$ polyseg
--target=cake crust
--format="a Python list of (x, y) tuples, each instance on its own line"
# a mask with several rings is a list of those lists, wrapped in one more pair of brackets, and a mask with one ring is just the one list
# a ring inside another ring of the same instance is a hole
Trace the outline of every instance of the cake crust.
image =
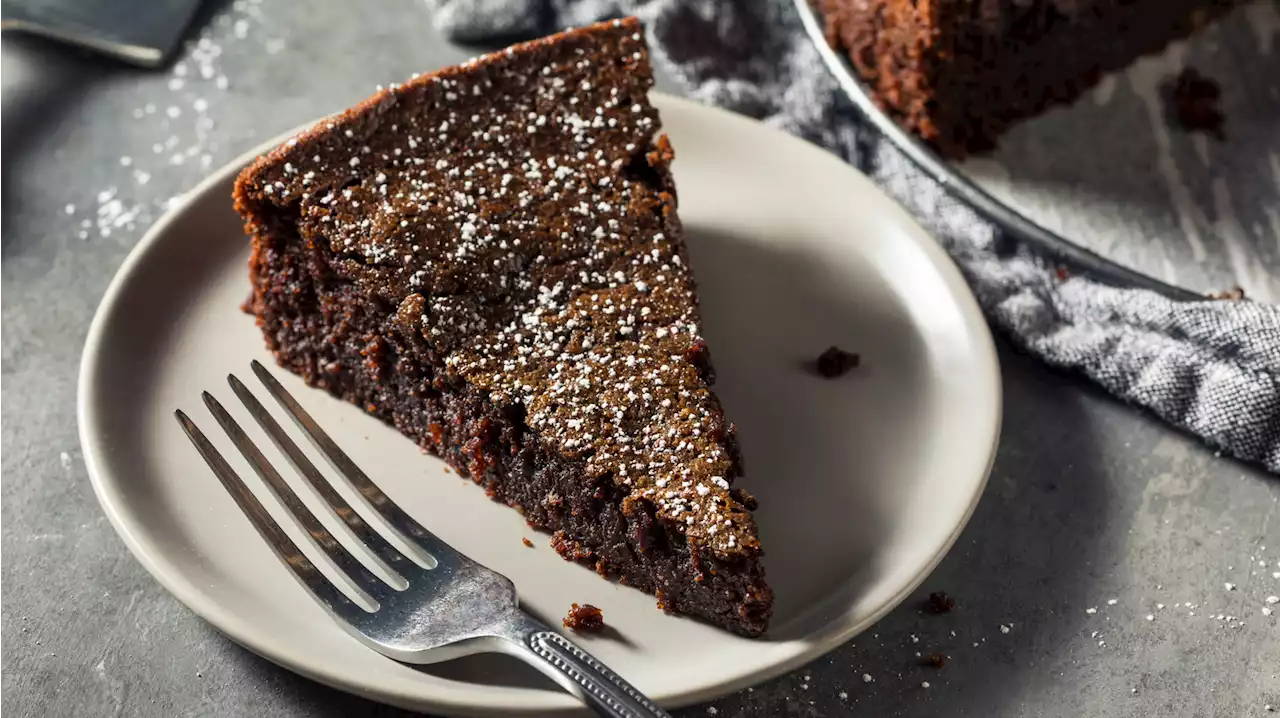
[(521, 45), (381, 91), (361, 104), (298, 135), (253, 163), (238, 178), (234, 198), (253, 243), (251, 308), (277, 361), (312, 384), (366, 408), (523, 513), (531, 525), (551, 531), (558, 552), (658, 595), (663, 608), (702, 617), (748, 636), (764, 631), (773, 597), (763, 577), (751, 495), (731, 485), (742, 470), (734, 432), (716, 398), (669, 167), (674, 154), (646, 97), (652, 80), (641, 29), (634, 19), (607, 22)]

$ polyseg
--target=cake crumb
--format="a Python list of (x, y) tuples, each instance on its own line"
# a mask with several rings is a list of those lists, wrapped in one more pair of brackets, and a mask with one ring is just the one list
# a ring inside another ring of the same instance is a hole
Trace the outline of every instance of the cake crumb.
[(945, 654), (939, 653), (931, 653), (923, 657), (923, 664), (936, 669), (940, 669), (946, 666), (949, 659)]
[(817, 357), (814, 364), (815, 371), (822, 377), (830, 379), (842, 376), (860, 365), (860, 355), (855, 353), (845, 351), (833, 345)]
[(954, 599), (944, 592), (939, 591), (930, 593), (926, 603), (926, 608), (932, 613), (938, 614), (951, 613), (956, 607), (956, 603)]
[(862, 679), (864, 683), (869, 683), (873, 682), (873, 677), (868, 673), (862, 673)]
[(589, 604), (581, 604), (573, 603), (566, 617), (562, 622), (565, 627), (572, 630), (595, 633), (603, 630), (605, 625), (601, 609)]
[(533, 548), (534, 546), (533, 542), (527, 537), (522, 537), (521, 541), (522, 541), (523, 545), (529, 548)]
[(1194, 68), (1186, 67), (1177, 75), (1166, 79), (1161, 86), (1166, 112), (1172, 123), (1188, 132), (1203, 132), (1220, 141), (1225, 140), (1225, 116), (1220, 107), (1221, 89), (1215, 80), (1204, 75)]
[(1210, 300), (1236, 301), (1245, 300), (1246, 296), (1243, 288), (1236, 286), (1220, 291), (1211, 292), (1206, 295)]

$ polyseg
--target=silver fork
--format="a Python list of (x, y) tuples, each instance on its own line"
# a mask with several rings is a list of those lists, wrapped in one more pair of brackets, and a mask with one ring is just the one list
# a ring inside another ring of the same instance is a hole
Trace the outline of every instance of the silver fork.
[(353, 486), (367, 507), (379, 514), (411, 550), (403, 554), (358, 514), (322, 475), (241, 381), (231, 374), (227, 377), (233, 391), (298, 473), (305, 478), (393, 581), (389, 583), (372, 572), (322, 525), (220, 403), (207, 391), (202, 394), (205, 405), (280, 503), (285, 506), (309, 536), (311, 543), (333, 561), (362, 601), (357, 604), (327, 579), (279, 526), (198, 427), (179, 409), (174, 415), (194, 445), (256, 529), (301, 584), (353, 636), (376, 651), (401, 662), (424, 665), (479, 652), (499, 652), (514, 655), (542, 671), (600, 715), (621, 718), (670, 717), (663, 710), (590, 654), (519, 608), (515, 588), (508, 578), (464, 556), (417, 523), (368, 478), (260, 363), (252, 361), (253, 372), (327, 460)]

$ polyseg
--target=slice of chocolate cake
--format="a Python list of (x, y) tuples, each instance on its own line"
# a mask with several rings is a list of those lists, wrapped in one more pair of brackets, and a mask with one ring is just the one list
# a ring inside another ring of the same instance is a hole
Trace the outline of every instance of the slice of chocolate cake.
[(1141, 55), (1156, 52), (1242, 2), (1236, 0), (932, 0), (811, 0), (824, 12), (828, 42), (844, 50), (880, 105), (909, 129), (951, 158), (992, 148), (997, 136), (1018, 120), (1037, 114), (1053, 104), (1072, 101), (1107, 73), (1123, 68)]
[(710, 386), (712, 376), (669, 169), (673, 154), (646, 94), (653, 81), (639, 22), (626, 20), (594, 25), (516, 47), (395, 86), (286, 142), (248, 167), (236, 181), (235, 202), (253, 242), (250, 307), (280, 365), (389, 423), (486, 489), (490, 496), (520, 509), (530, 524), (551, 531), (557, 552), (658, 596), (662, 609), (699, 617), (749, 637), (764, 632), (773, 598), (764, 580), (750, 494), (731, 486), (741, 469), (734, 432)]

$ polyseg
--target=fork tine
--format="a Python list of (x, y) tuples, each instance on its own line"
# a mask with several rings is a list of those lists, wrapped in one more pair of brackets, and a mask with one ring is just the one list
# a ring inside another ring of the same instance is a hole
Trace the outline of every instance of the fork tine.
[(356, 587), (380, 603), (387, 597), (392, 589), (363, 565), (323, 526), (303, 503), (238, 424), (208, 391), (202, 393), (205, 404), (250, 464), (276, 497), (289, 511), (308, 534), (312, 542), (326, 554)]
[(337, 471), (353, 485), (369, 507), (376, 511), (407, 540), (414, 542), (438, 559), (448, 557), (456, 563), (471, 563), (471, 560), (421, 526), (379, 489), (318, 425), (313, 419), (269, 372), (259, 361), (253, 360), (251, 365), (255, 374), (273, 396), (284, 408), (317, 448), (323, 453)]
[[(254, 418), (267, 433), (273, 442), (285, 455), (297, 471), (302, 474), (328, 504), (335, 515), (343, 521), (355, 536), (393, 571), (405, 571), (413, 567), (406, 564), (406, 558), (364, 520), (332, 486), (243, 383), (235, 375), (228, 375), (228, 381), (233, 390)], [(402, 591), (408, 584), (403, 581), (396, 588)], [(434, 568), (436, 562), (432, 559), (425, 568)]]
[(364, 611), (326, 578), (278, 525), (258, 499), (247, 487), (203, 433), (182, 410), (175, 410), (175, 417), (187, 436), (260, 535), (303, 586), (336, 615), (349, 615), (354, 609)]

